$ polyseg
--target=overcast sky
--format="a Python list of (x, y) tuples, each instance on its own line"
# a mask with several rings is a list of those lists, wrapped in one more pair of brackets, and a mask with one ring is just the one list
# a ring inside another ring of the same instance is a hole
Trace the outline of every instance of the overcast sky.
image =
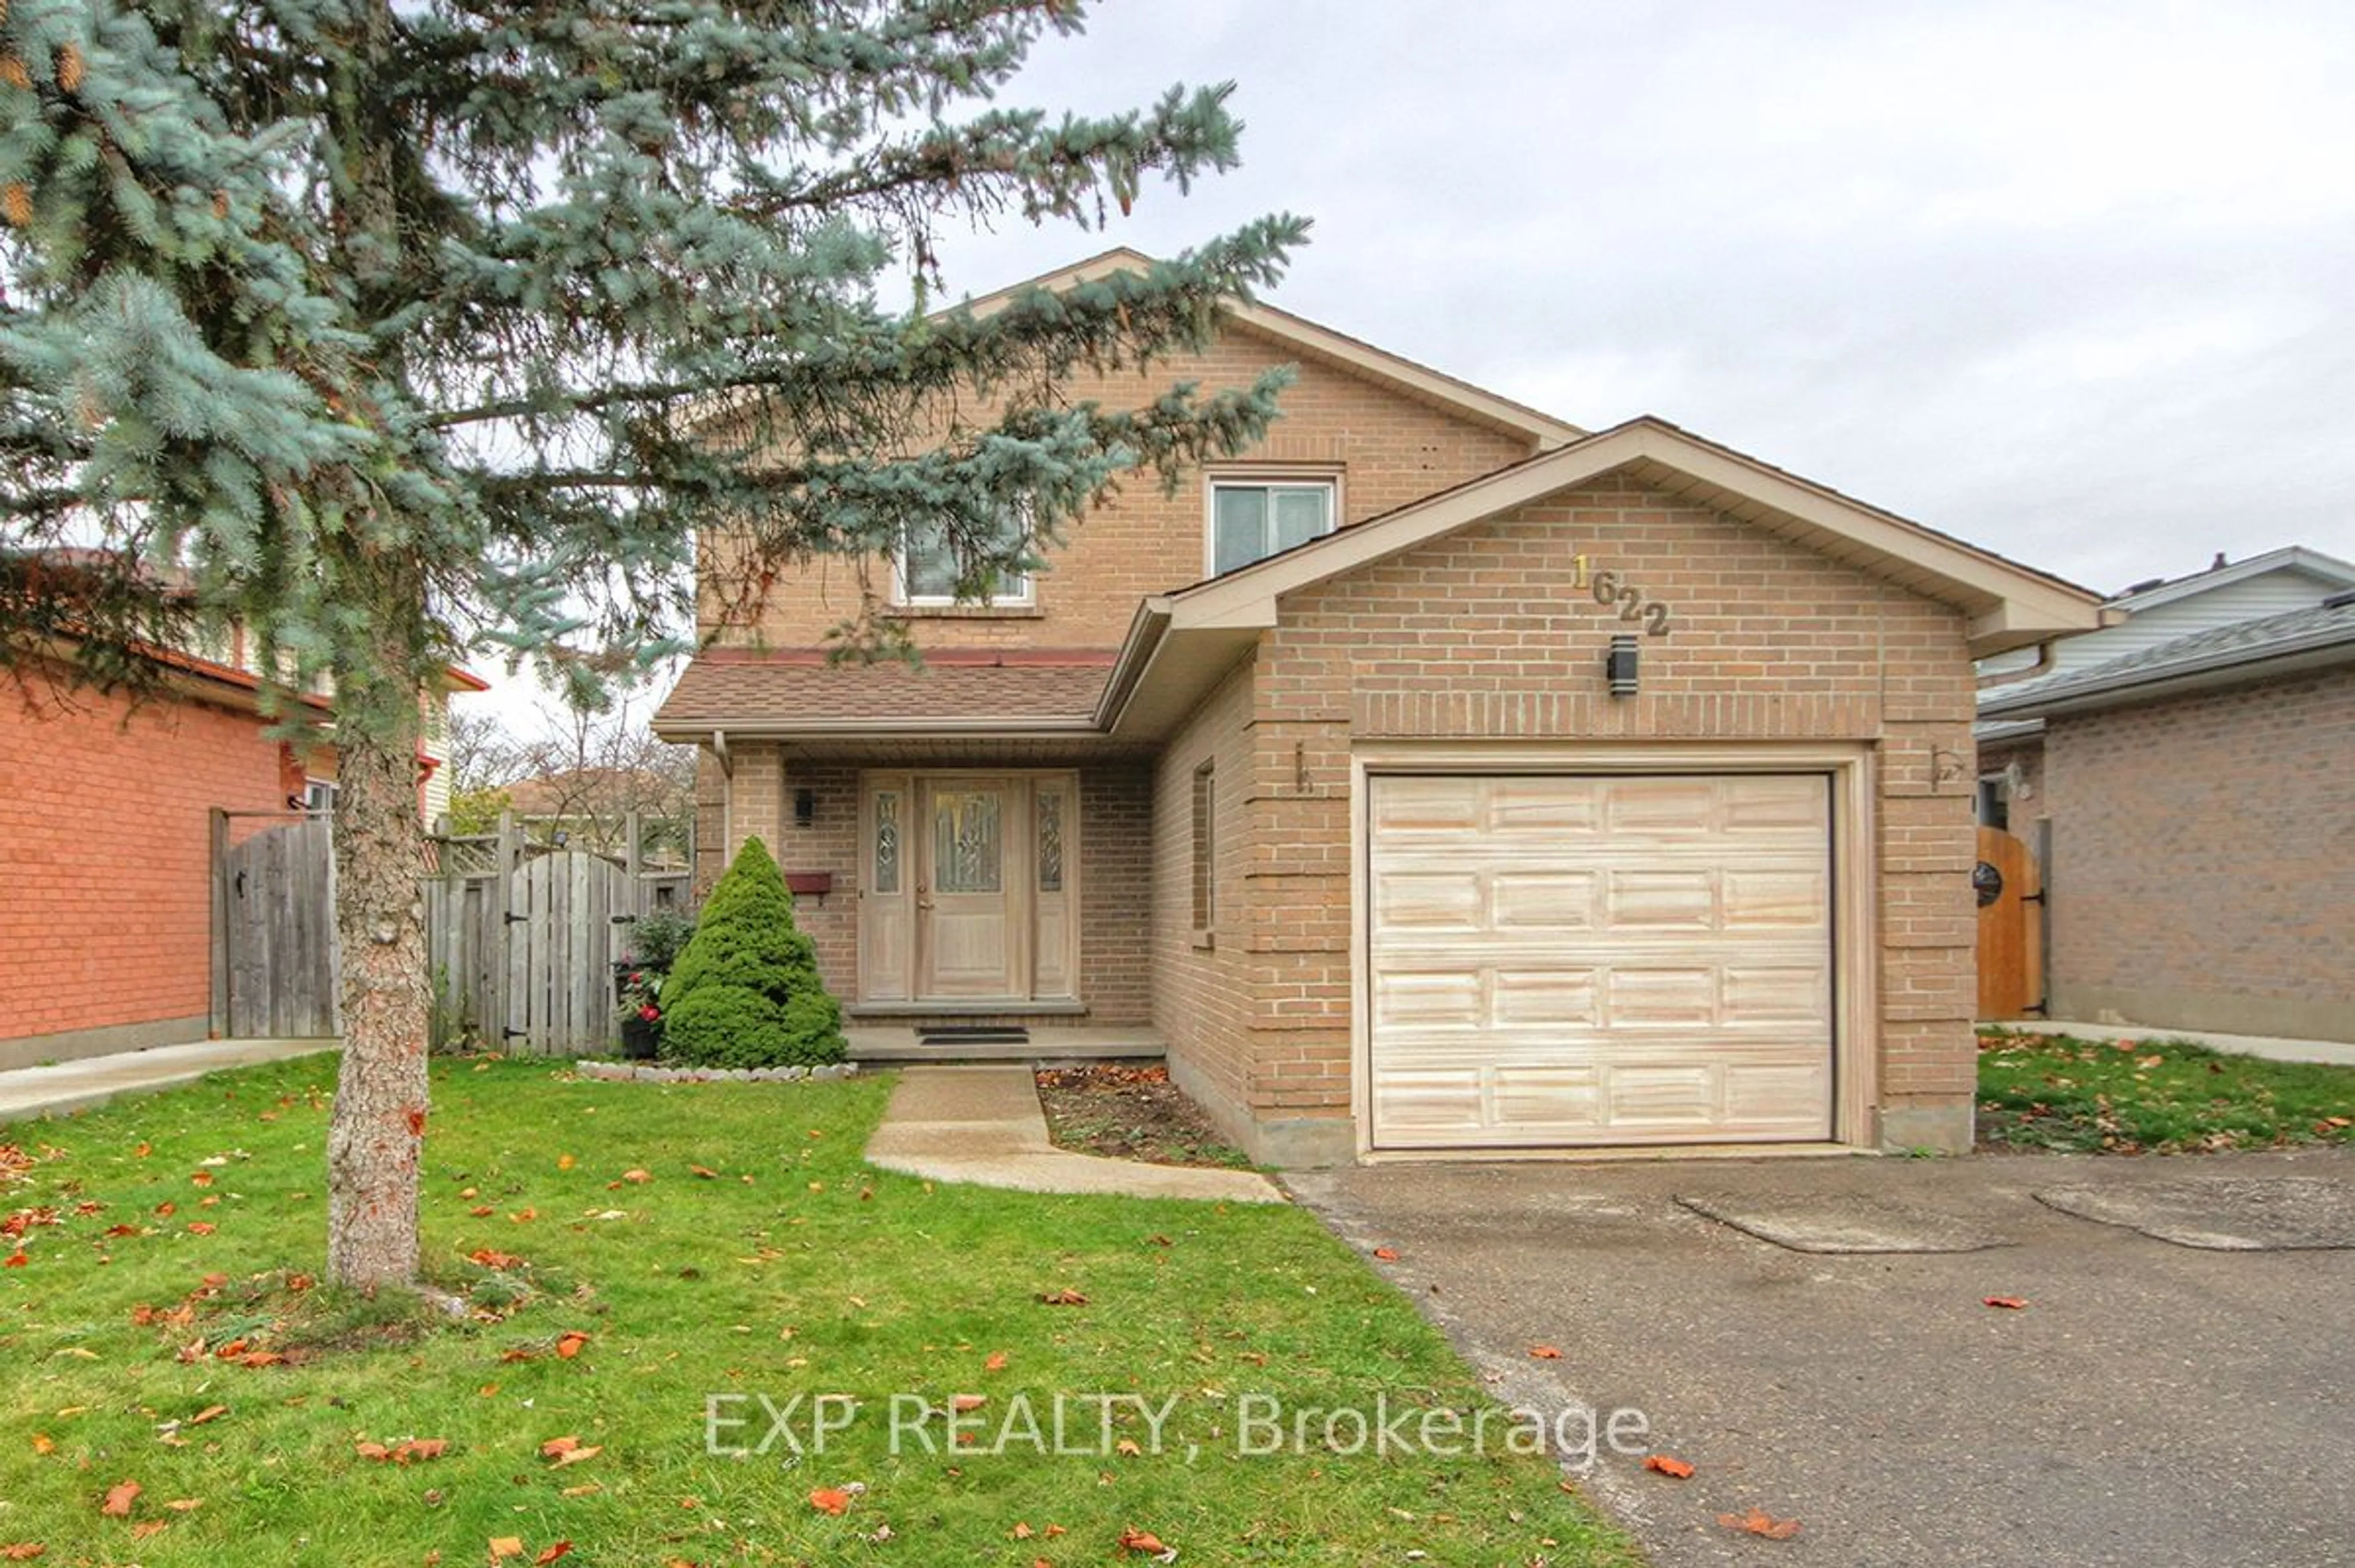
[(1093, 13), (1084, 37), (1044, 40), (1004, 101), (1098, 112), (1141, 105), (1171, 82), (1236, 81), (1243, 165), (1186, 196), (1151, 187), (1132, 217), (1102, 234), (1012, 225), (943, 245), (952, 293), (981, 293), (1117, 243), (1168, 253), (1263, 211), (1295, 210), (1316, 225), (1273, 304), (1593, 429), (1646, 411), (1856, 496), (2105, 591), (2292, 542), (2355, 556), (2355, 5), (2148, 4), (1572, 0), (1114, 0)]

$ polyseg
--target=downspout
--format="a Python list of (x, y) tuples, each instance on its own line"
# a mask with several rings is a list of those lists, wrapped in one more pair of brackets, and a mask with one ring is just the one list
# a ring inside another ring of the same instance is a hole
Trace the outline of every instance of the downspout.
[(733, 766), (724, 729), (715, 727), (711, 735), (710, 746), (723, 774), (721, 839), (720, 844), (721, 862), (724, 867), (732, 853), (733, 788), (732, 784)]

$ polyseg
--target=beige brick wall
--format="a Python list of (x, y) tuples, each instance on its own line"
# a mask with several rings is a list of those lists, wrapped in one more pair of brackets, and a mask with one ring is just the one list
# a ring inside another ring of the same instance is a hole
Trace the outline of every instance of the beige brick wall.
[(2052, 861), (2048, 875), (2052, 1017), (2094, 1022), (2105, 1009), (2137, 1024), (2341, 1040), (2355, 1039), (2355, 670), (2345, 669), (2048, 721), (2043, 808), (2052, 820)]
[[(1959, 613), (1710, 511), (1633, 484), (1605, 481), (1544, 500), (1289, 599), (1279, 628), (1263, 637), (1250, 733), (1256, 763), (1250, 814), (1256, 848), (1246, 896), (1252, 1010), (1244, 1098), (1255, 1117), (1284, 1120), (1348, 1115), (1350, 1079), (1348, 753), (1354, 741), (1421, 736), (1598, 741), (1848, 739), (1873, 743), (1878, 796), (1881, 1104), (1896, 1127), (1967, 1127), (1975, 1062), (1970, 723), (1974, 684)], [(1671, 607), (1672, 635), (1643, 639), (1642, 695), (1614, 701), (1604, 690), (1601, 659), (1610, 634), (1625, 628), (1572, 578), (1579, 553)]]
[[(913, 633), (922, 646), (1112, 647), (1120, 645), (1141, 598), (1191, 584), (1204, 577), (1205, 493), (1198, 475), (1167, 495), (1155, 475), (1133, 475), (1113, 499), (1071, 528), (1038, 581), (1035, 610), (993, 611), (973, 607), (912, 613)], [(1281, 400), (1281, 417), (1268, 437), (1229, 466), (1288, 464), (1340, 475), (1342, 521), (1358, 522), (1529, 455), (1529, 443), (1334, 367), (1311, 360), (1298, 363), (1298, 379)], [(817, 645), (830, 628), (858, 613), (864, 593), (888, 594), (890, 574), (882, 560), (830, 558), (786, 574), (773, 587), (757, 627), (726, 629), (722, 642), (786, 647)], [(1241, 327), (1231, 327), (1209, 351), (1135, 374), (1077, 380), (1070, 395), (1118, 406), (1144, 407), (1177, 381), (1196, 380), (1208, 389), (1247, 386), (1269, 366), (1298, 362), (1296, 351)]]
[[(1253, 666), (1246, 659), (1166, 745), (1156, 768), (1153, 793), (1151, 886), (1152, 1019), (1169, 1043), (1173, 1073), (1216, 1116), (1230, 1137), (1249, 1139), (1249, 1088), (1255, 1069), (1250, 987), (1250, 869), (1252, 854), (1252, 763), (1248, 728), (1252, 708)], [(1206, 762), (1213, 766), (1214, 830), (1213, 918), (1207, 947), (1199, 944), (1193, 923), (1194, 780)]]

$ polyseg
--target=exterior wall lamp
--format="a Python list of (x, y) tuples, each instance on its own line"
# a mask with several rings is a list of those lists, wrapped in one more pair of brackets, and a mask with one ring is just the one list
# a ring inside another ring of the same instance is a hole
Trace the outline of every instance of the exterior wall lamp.
[(1605, 661), (1605, 669), (1610, 695), (1614, 699), (1636, 696), (1638, 691), (1638, 638), (1631, 635), (1617, 635), (1611, 637)]

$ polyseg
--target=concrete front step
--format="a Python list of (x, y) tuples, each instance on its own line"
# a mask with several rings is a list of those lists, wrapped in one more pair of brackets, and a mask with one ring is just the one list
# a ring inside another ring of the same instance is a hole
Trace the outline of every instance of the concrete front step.
[(997, 1063), (1158, 1058), (1167, 1054), (1167, 1040), (1155, 1030), (1138, 1029), (1032, 1028), (1027, 1042), (980, 1040), (922, 1041), (918, 1031), (909, 1027), (854, 1026), (845, 1030), (850, 1059), (862, 1063)]

